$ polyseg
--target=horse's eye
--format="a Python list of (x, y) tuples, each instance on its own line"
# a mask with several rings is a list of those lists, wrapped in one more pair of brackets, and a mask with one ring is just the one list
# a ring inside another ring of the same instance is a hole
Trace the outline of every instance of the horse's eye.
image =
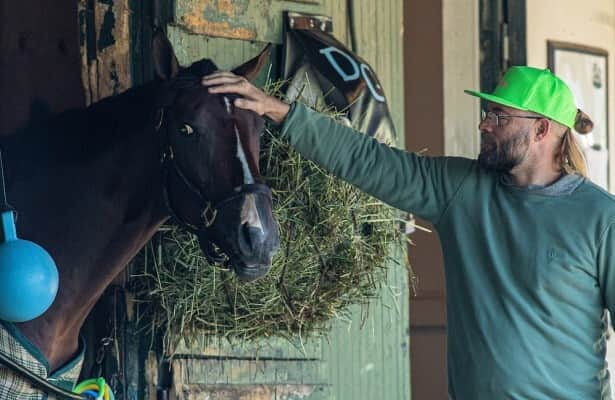
[(192, 135), (194, 133), (194, 129), (188, 124), (183, 124), (179, 130), (181, 134), (188, 136)]

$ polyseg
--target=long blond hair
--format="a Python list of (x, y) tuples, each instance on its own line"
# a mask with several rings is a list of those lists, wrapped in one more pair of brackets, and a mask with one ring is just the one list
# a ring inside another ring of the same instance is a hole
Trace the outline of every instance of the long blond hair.
[[(573, 134), (571, 129), (567, 128), (563, 136), (557, 157), (561, 168), (566, 174), (576, 173), (587, 178), (587, 166), (584, 154), (578, 142)], [(575, 121), (574, 130), (581, 134), (588, 134), (593, 128), (593, 123), (589, 116), (580, 110), (578, 110)]]

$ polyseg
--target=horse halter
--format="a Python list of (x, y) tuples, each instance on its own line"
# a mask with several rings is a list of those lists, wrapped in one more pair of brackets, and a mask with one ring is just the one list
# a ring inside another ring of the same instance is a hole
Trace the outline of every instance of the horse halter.
[[(160, 155), (160, 160), (163, 167), (163, 197), (165, 204), (171, 215), (180, 225), (195, 234), (207, 236), (207, 232), (215, 223), (218, 212), (248, 194), (252, 194), (264, 196), (271, 202), (272, 197), (271, 190), (267, 185), (259, 183), (247, 184), (243, 184), (235, 188), (233, 193), (219, 201), (215, 203), (208, 199), (202, 193), (198, 186), (191, 181), (175, 159), (175, 154), (169, 140), (169, 134), (168, 129), (161, 129), (164, 125), (164, 106), (157, 110), (156, 119), (157, 121), (154, 127), (156, 132), (161, 132), (160, 137), (161, 142)], [(171, 170), (175, 172), (184, 186), (200, 201), (199, 212), (201, 219), (197, 224), (188, 221), (181, 217), (175, 210), (169, 197), (168, 176)]]

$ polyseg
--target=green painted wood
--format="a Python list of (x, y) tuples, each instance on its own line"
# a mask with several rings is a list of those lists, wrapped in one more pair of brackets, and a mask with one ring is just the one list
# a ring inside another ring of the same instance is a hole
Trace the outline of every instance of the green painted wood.
[(180, 391), (173, 397), (177, 400), (199, 400), (203, 399), (212, 400), (227, 400), (231, 399), (248, 400), (267, 400), (271, 399), (280, 400), (301, 400), (312, 399), (319, 393), (323, 392), (325, 388), (321, 386), (299, 385), (255, 385), (236, 384), (232, 385), (193, 385), (190, 387), (182, 387)]
[(320, 1), (293, 1), (269, 0), (177, 0), (175, 10), (175, 25), (181, 29), (193, 33), (215, 37), (224, 37), (232, 39), (250, 40), (282, 44), (282, 11), (287, 10), (316, 13), (321, 9)]
[[(409, 315), (408, 304), (409, 295), (407, 271), (397, 264), (389, 267), (388, 285), (381, 297), (370, 304), (367, 319), (363, 308), (359, 306), (352, 308), (352, 322), (335, 321), (328, 340), (289, 344), (279, 339), (264, 340), (252, 343), (232, 344), (225, 341), (192, 344), (183, 348), (179, 353), (198, 354), (201, 373), (193, 372), (190, 379), (195, 386), (223, 384), (231, 388), (235, 384), (244, 388), (254, 384), (283, 384), (285, 380), (296, 383), (301, 375), (317, 388), (307, 397), (311, 400), (366, 400), (379, 399), (404, 400), (410, 398)], [(333, 19), (334, 35), (350, 47), (351, 32), (355, 34), (356, 52), (373, 67), (385, 90), (397, 132), (398, 146), (403, 147), (403, 115), (404, 103), (402, 32), (403, 0), (352, 0), (353, 22), (349, 24), (347, 2), (338, 0), (323, 0), (317, 4), (275, 0), (237, 1), (232, 8), (225, 8), (225, 0), (176, 0), (176, 19), (168, 27), (169, 37), (176, 50), (180, 63), (186, 64), (203, 57), (213, 58), (221, 69), (229, 69), (258, 54), (267, 42), (281, 43), (282, 9), (295, 10), (330, 15)], [(197, 27), (181, 20), (189, 8), (199, 4), (209, 6), (215, 3), (217, 9), (208, 8), (206, 19), (211, 22), (232, 21), (235, 27), (254, 29), (256, 41), (250, 41), (208, 36), (195, 33)], [(272, 369), (265, 371), (262, 359), (270, 359)], [(211, 360), (206, 357), (233, 357), (228, 361)], [(264, 71), (257, 82), (263, 83), (269, 71)], [(277, 75), (277, 65), (271, 67), (272, 78)], [(401, 253), (398, 248), (394, 257), (403, 262)], [(233, 9), (235, 14), (230, 18)]]
[(202, 337), (189, 344), (182, 342), (177, 349), (176, 354), (183, 355), (187, 355), (191, 354), (201, 357), (215, 357), (219, 358), (228, 357), (241, 357), (249, 359), (318, 359), (321, 357), (323, 344), (321, 340), (302, 340), (299, 338), (295, 338), (291, 341), (281, 338), (273, 338), (257, 341), (242, 341), (230, 342), (223, 338)]
[(224, 69), (229, 69), (246, 60), (257, 55), (267, 43), (260, 42), (253, 42), (221, 38), (214, 38), (187, 32), (183, 29), (177, 26), (168, 26), (167, 31), (168, 37), (173, 45), (180, 64), (189, 64), (196, 60), (205, 57), (210, 58), (215, 61), (219, 68)]
[(200, 384), (274, 384), (292, 384), (317, 386), (323, 384), (321, 374), (321, 361), (291, 360), (246, 360), (234, 359), (230, 360), (218, 359), (209, 359), (187, 358), (177, 361), (183, 365), (183, 383), (187, 385)]
[[(331, 384), (331, 392), (328, 399), (410, 399), (409, 306), (408, 276), (405, 270), (392, 265), (389, 269), (388, 284), (392, 289), (384, 289), (381, 299), (370, 304), (369, 314), (361, 329), (361, 307), (354, 307), (352, 325), (337, 321), (332, 331), (329, 343), (323, 346), (323, 364)], [(350, 29), (347, 16), (346, 2), (336, 1), (326, 1), (324, 14), (333, 16), (334, 35), (347, 44), (351, 44), (349, 32), (353, 31), (356, 36), (356, 53), (366, 60), (374, 69), (384, 88), (397, 132), (398, 146), (403, 148), (403, 112), (404, 104), (402, 32), (403, 26), (403, 2), (399, 0), (383, 0), (376, 2), (365, 0), (353, 0), (354, 29)], [(397, 260), (402, 257), (398, 250)]]

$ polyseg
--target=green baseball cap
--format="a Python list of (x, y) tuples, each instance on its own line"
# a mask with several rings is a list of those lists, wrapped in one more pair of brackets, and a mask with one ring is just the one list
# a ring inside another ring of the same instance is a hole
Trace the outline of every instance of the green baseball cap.
[(509, 68), (492, 94), (468, 90), (465, 93), (505, 106), (536, 113), (558, 122), (570, 128), (574, 128), (574, 124), (577, 112), (577, 107), (572, 93), (568, 86), (548, 69), (541, 69), (523, 66), (517, 66)]

